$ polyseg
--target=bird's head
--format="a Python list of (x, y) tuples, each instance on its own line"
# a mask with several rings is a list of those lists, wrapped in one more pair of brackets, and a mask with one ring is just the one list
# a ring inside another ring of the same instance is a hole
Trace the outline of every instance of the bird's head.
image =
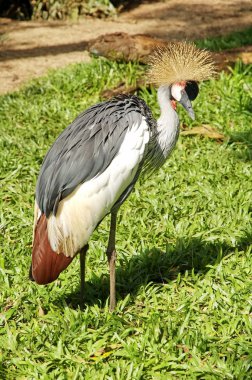
[(194, 44), (185, 42), (175, 42), (169, 44), (165, 47), (157, 49), (150, 57), (149, 61), (150, 67), (148, 73), (149, 81), (159, 87), (169, 87), (170, 98), (166, 100), (171, 102), (173, 108), (175, 109), (178, 101), (186, 110), (194, 120), (194, 113), (191, 102), (193, 100), (197, 97), (199, 91), (198, 82), (211, 78), (215, 73), (214, 64), (212, 59), (210, 53), (205, 50), (198, 49)]

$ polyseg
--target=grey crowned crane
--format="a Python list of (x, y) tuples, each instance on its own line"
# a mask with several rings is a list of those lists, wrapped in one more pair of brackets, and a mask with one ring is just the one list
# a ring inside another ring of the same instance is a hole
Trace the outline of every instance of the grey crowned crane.
[(111, 220), (107, 251), (110, 276), (110, 310), (114, 309), (116, 301), (115, 292), (115, 262), (116, 256), (115, 243), (117, 211), (132, 191), (139, 175), (153, 171), (162, 166), (174, 148), (179, 135), (179, 119), (176, 110), (176, 102), (180, 102), (194, 120), (194, 113), (191, 102), (198, 94), (197, 82), (210, 78), (214, 71), (213, 63), (208, 52), (196, 48), (192, 43), (177, 42), (155, 52), (150, 59), (149, 80), (158, 86), (157, 96), (160, 107), (160, 118), (156, 121), (153, 117), (151, 111), (143, 100), (133, 95), (121, 95), (93, 106), (82, 113), (64, 130), (51, 147), (44, 159), (37, 182), (36, 191), (32, 261), (30, 272), (30, 278), (40, 284), (47, 284), (57, 279), (59, 275), (71, 262), (76, 255), (80, 252), (81, 280), (81, 295), (83, 300), (85, 260), (89, 240), (93, 232), (106, 215), (111, 214)]

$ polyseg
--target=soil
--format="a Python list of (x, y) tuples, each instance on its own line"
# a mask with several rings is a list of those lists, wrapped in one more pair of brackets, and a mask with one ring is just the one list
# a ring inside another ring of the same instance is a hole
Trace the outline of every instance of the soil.
[(206, 37), (226, 35), (232, 32), (242, 30), (252, 26), (252, 0), (180, 0), (152, 1), (137, 1), (137, 4), (113, 19), (105, 19), (83, 18), (75, 22), (68, 21), (64, 22), (32, 21), (15, 21), (8, 19), (0, 19), (0, 93), (3, 94), (17, 89), (24, 83), (32, 78), (43, 75), (51, 68), (57, 68), (72, 63), (81, 62), (90, 60), (89, 54), (85, 49), (90, 40), (106, 33), (125, 32), (132, 34), (142, 33), (167, 40), (182, 39), (198, 39)]

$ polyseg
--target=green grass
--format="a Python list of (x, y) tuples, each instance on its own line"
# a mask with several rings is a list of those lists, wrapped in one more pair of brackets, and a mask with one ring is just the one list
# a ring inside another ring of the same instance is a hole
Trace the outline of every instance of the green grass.
[[(79, 307), (79, 263), (76, 259), (57, 281), (47, 286), (38, 286), (28, 280), (31, 250), (34, 191), (37, 176), (44, 155), (56, 137), (75, 116), (88, 106), (98, 102), (101, 90), (114, 86), (125, 78), (132, 84), (143, 69), (134, 64), (118, 64), (99, 59), (88, 65), (75, 65), (33, 82), (23, 90), (0, 98), (1, 135), (0, 144), (1, 180), (0, 195), (1, 209), (0, 304), (0, 379), (239, 379), (250, 379), (252, 375), (252, 269), (251, 245), (252, 141), (252, 67), (238, 64), (230, 74), (222, 74), (217, 79), (201, 84), (200, 95), (194, 103), (196, 121), (191, 122), (180, 107), (179, 111), (182, 122), (192, 126), (210, 124), (227, 135), (224, 144), (200, 137), (181, 137), (172, 156), (159, 172), (145, 182), (141, 181), (120, 211), (117, 238), (117, 309), (112, 315), (108, 310), (108, 271), (105, 253), (108, 235), (109, 221), (104, 220), (92, 237), (87, 262), (86, 306), (83, 311)], [(157, 116), (156, 91), (143, 89), (139, 95), (145, 99)]]
[(252, 27), (239, 31), (236, 31), (225, 36), (210, 37), (196, 41), (196, 45), (201, 48), (206, 48), (213, 51), (220, 51), (222, 50), (236, 48), (248, 45), (251, 45), (252, 41), (251, 34), (252, 36)]

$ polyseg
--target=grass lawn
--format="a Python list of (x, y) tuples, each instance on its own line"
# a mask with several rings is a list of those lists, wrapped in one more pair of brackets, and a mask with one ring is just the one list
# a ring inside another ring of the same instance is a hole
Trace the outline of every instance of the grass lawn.
[[(1, 171), (0, 200), (1, 204), (0, 309), (0, 379), (7, 379), (193, 379), (252, 379), (252, 265), (251, 246), (252, 236), (251, 213), (252, 176), (252, 67), (239, 65), (229, 73), (222, 73), (217, 79), (200, 84), (200, 93), (194, 104), (196, 120), (192, 123), (180, 106), (179, 111), (183, 123), (192, 127), (208, 123), (226, 135), (224, 143), (198, 136), (190, 137), (181, 136), (173, 154), (161, 170), (146, 181), (139, 181), (135, 190), (120, 210), (117, 237), (117, 309), (112, 315), (108, 310), (108, 271), (105, 252), (108, 236), (109, 220), (105, 219), (92, 236), (87, 262), (86, 279), (86, 306), (82, 311), (79, 306), (79, 261), (75, 260), (56, 282), (46, 286), (38, 286), (28, 280), (31, 250), (34, 194), (36, 180), (44, 155), (60, 132), (84, 109), (100, 100), (100, 92), (106, 88), (111, 88), (126, 78), (132, 84), (144, 69), (135, 64), (119, 64), (96, 58), (90, 65), (79, 64), (60, 70), (33, 82), (21, 91), (0, 97), (0, 153)], [(156, 91), (143, 88), (139, 93), (147, 102), (157, 117)]]

